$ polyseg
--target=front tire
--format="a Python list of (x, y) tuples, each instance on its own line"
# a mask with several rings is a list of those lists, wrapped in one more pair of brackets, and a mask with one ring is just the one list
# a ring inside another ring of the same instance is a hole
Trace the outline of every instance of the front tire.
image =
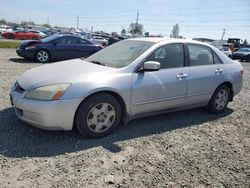
[(49, 61), (50, 59), (50, 55), (48, 51), (46, 50), (39, 50), (36, 54), (36, 60), (41, 63), (45, 63)]
[(211, 113), (218, 114), (224, 111), (226, 108), (228, 104), (230, 97), (230, 91), (229, 87), (225, 85), (220, 85), (215, 91), (207, 106), (207, 110), (211, 112)]
[(103, 137), (109, 134), (115, 130), (120, 122), (121, 116), (121, 107), (119, 103), (116, 99), (116, 98), (111, 95), (105, 93), (101, 93), (90, 97), (80, 105), (77, 111), (75, 121), (75, 125), (79, 132), (84, 136), (90, 137), (93, 138), (98, 138)]

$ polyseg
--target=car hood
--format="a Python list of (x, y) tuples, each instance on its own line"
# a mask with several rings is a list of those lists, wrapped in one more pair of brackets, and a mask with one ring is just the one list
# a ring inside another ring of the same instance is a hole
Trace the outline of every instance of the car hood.
[(19, 84), (23, 89), (28, 90), (39, 87), (53, 84), (66, 83), (72, 83), (82, 81), (87, 78), (88, 79), (96, 79), (97, 76), (99, 80), (100, 79), (104, 78), (108, 75), (117, 70), (117, 69), (95, 64), (85, 61), (81, 59), (72, 59), (74, 60), (69, 60), (41, 66), (36, 68), (31, 69), (22, 74), (17, 80)]
[(33, 44), (39, 43), (42, 41), (34, 40), (26, 40), (22, 42), (21, 45), (22, 46), (27, 46)]

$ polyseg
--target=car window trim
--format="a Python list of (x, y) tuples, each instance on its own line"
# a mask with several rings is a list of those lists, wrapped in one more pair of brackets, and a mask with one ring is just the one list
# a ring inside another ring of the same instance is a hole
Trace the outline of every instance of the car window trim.
[[(152, 52), (149, 54), (139, 63), (138, 64), (134, 70), (134, 72), (140, 72), (141, 67), (143, 64), (144, 63), (145, 63), (147, 58), (152, 54), (154, 53), (159, 49), (166, 45), (175, 44), (181, 44), (183, 48), (184, 58), (184, 62), (182, 67), (178, 67), (164, 68), (165, 71), (166, 70), (176, 68), (183, 68), (187, 66), (186, 58), (186, 54), (185, 45), (183, 42), (177, 42), (175, 43), (170, 43), (164, 44), (160, 46)], [(163, 70), (163, 69), (159, 69), (159, 71), (162, 70)]]

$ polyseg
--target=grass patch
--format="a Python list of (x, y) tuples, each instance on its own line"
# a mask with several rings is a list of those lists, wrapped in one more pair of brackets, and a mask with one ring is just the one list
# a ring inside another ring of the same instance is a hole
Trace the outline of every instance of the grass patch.
[(20, 44), (20, 42), (16, 42), (12, 41), (14, 42), (10, 41), (0, 41), (0, 48), (13, 48), (13, 49), (17, 48)]

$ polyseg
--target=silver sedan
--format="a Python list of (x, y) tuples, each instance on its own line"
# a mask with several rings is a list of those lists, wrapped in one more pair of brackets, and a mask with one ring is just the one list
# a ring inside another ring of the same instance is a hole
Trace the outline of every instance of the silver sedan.
[(227, 106), (228, 102), (233, 100), (234, 96), (239, 93), (242, 87), (243, 69), (239, 62), (231, 60), (217, 49), (207, 44), (193, 41), (161, 38), (143, 38), (125, 40), (112, 45), (85, 59), (75, 59), (42, 66), (27, 71), (17, 79), (10, 92), (11, 100), (17, 115), (23, 121), (38, 127), (49, 130), (70, 130), (75, 126), (81, 134), (90, 137), (102, 137), (112, 132), (122, 121), (126, 123), (130, 120), (139, 117), (173, 111), (205, 106), (211, 113), (221, 113)]

